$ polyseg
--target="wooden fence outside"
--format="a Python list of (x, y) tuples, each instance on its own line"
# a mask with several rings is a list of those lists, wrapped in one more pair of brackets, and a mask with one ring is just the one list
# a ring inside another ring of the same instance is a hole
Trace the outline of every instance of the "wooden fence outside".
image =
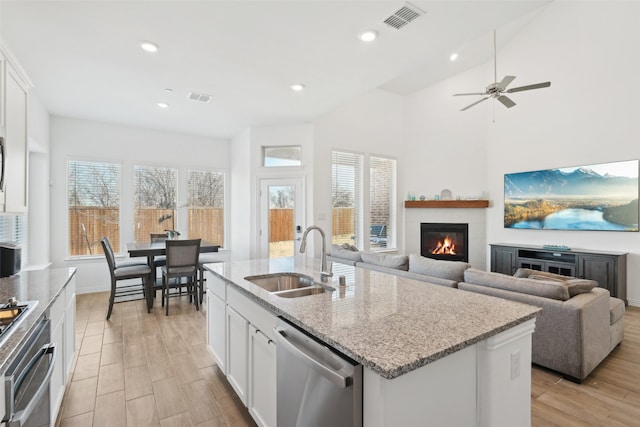
[[(103, 254), (99, 241), (104, 235), (108, 237), (116, 253), (125, 251), (125, 247), (121, 247), (119, 228), (119, 208), (76, 207), (69, 210), (70, 243), (69, 256), (75, 256)], [(224, 213), (222, 208), (188, 208), (189, 229), (186, 235), (182, 232), (182, 237), (200, 238), (211, 243), (222, 245), (224, 241)], [(175, 225), (171, 217), (159, 223), (161, 217), (174, 214), (174, 210), (149, 208), (137, 210), (134, 215), (135, 229), (134, 237), (136, 241), (149, 241), (151, 233), (162, 233), (167, 229), (174, 229)]]
[[(124, 251), (125, 247), (121, 247), (119, 228), (119, 208), (74, 207), (69, 209), (70, 244), (69, 255), (73, 256), (102, 254), (100, 239), (104, 236), (108, 236), (116, 253)], [(224, 241), (224, 212), (222, 208), (188, 208), (189, 229), (186, 235), (182, 234), (183, 238), (201, 238), (206, 241), (221, 245)], [(149, 208), (137, 210), (134, 215), (134, 220), (136, 225), (134, 234), (136, 241), (148, 241), (150, 233), (162, 233), (167, 229), (174, 229), (175, 225), (171, 217), (159, 223), (159, 219), (173, 214), (174, 210)], [(289, 241), (294, 239), (294, 214), (293, 209), (270, 209), (269, 242)], [(332, 213), (333, 235), (354, 235), (353, 208), (334, 208)]]

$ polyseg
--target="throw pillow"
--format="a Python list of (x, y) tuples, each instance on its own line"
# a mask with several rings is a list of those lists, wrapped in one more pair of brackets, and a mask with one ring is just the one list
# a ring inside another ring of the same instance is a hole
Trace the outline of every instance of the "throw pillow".
[(561, 277), (565, 277), (566, 280), (554, 277), (546, 276), (535, 274), (536, 275), (531, 275), (527, 278), (535, 280), (552, 281), (560, 283), (568, 289), (569, 295), (570, 298), (576, 295), (583, 293), (588, 293), (594, 288), (598, 286), (597, 282), (592, 280), (575, 278), (567, 278), (564, 276), (558, 276)]
[(341, 247), (340, 245), (332, 244), (330, 251), (330, 254), (332, 257), (346, 259), (351, 261), (358, 262), (362, 261), (360, 254), (360, 252), (356, 251), (348, 250)]
[(409, 261), (409, 271), (412, 272), (455, 281), (460, 282), (464, 280), (464, 271), (471, 266), (468, 263), (459, 261), (434, 260), (417, 254), (410, 254)]

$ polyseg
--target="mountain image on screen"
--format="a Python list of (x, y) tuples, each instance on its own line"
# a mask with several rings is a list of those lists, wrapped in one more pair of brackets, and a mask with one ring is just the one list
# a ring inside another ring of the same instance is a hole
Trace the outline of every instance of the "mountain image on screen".
[(633, 161), (560, 169), (553, 169), (506, 174), (504, 178), (505, 203), (504, 226), (510, 228), (628, 231), (638, 231), (638, 160)]

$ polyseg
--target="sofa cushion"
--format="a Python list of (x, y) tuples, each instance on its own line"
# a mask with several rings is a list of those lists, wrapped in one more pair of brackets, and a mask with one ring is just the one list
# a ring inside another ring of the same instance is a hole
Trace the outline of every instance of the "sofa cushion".
[(545, 277), (548, 278), (553, 278), (563, 280), (569, 279), (575, 277), (569, 276), (565, 276), (559, 274), (525, 268), (518, 268), (514, 274), (514, 277), (525, 278), (530, 278), (532, 275)]
[(625, 311), (625, 307), (624, 303), (621, 299), (610, 297), (609, 302), (610, 312), (609, 310), (610, 316), (610, 324), (612, 325), (619, 321), (624, 315)]
[(501, 273), (487, 272), (473, 268), (469, 268), (464, 273), (464, 281), (472, 284), (479, 285), (547, 298), (563, 301), (570, 299), (568, 288), (563, 283), (552, 280), (538, 280), (526, 278), (519, 278), (502, 274)]
[(408, 271), (408, 257), (404, 255), (396, 255), (379, 253), (369, 252), (361, 252), (361, 257), (363, 262), (367, 263), (400, 270)]
[(464, 272), (470, 265), (465, 262), (455, 261), (435, 260), (416, 254), (410, 254), (409, 259), (409, 271), (412, 272), (455, 281), (460, 283), (464, 278)]
[(330, 255), (333, 257), (351, 260), (351, 261), (358, 262), (362, 260), (361, 256), (359, 251), (354, 251), (350, 249), (345, 249), (339, 245), (333, 244), (330, 251)]
[(558, 278), (550, 276), (536, 274), (528, 276), (529, 279), (539, 280), (546, 281), (555, 281), (564, 285), (568, 289), (570, 298), (576, 295), (583, 293), (589, 292), (599, 284), (596, 281), (587, 279), (570, 278), (565, 276), (558, 276), (563, 278)]

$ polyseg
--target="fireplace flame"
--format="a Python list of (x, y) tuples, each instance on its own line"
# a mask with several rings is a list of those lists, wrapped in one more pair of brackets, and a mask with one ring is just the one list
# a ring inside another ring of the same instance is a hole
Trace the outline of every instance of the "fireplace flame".
[(438, 242), (435, 249), (433, 249), (431, 253), (441, 255), (439, 254), (450, 255), (456, 255), (455, 248), (455, 244), (452, 239), (447, 235), (444, 240)]

